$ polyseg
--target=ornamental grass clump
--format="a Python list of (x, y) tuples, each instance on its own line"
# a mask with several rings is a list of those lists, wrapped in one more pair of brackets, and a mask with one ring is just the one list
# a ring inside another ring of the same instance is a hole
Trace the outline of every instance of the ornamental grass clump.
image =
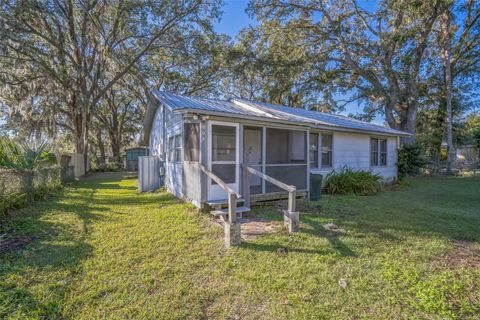
[(327, 175), (325, 189), (326, 193), (333, 194), (345, 194), (368, 195), (374, 195), (381, 191), (382, 187), (381, 181), (382, 179), (380, 175), (367, 171), (356, 171), (349, 167), (345, 167), (338, 172), (334, 171)]

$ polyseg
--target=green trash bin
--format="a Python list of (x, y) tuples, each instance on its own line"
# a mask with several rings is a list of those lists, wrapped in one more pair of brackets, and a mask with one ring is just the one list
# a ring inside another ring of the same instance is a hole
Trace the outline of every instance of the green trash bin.
[(313, 201), (319, 200), (321, 196), (322, 182), (322, 178), (324, 177), (320, 174), (316, 174), (312, 173), (310, 175), (310, 200)]

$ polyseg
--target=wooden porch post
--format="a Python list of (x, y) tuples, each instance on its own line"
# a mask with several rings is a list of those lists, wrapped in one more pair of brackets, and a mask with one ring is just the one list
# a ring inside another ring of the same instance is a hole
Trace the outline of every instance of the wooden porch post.
[(240, 245), (241, 239), (241, 230), (240, 225), (237, 221), (236, 216), (236, 194), (228, 192), (228, 217), (224, 223), (225, 231), (225, 247), (230, 248), (231, 246), (235, 246)]
[(242, 179), (243, 193), (242, 195), (244, 199), (244, 203), (246, 207), (250, 207), (250, 184), (249, 173), (245, 166), (242, 165)]
[(296, 210), (296, 190), (291, 190), (293, 191), (289, 191), (288, 205), (288, 209), (284, 211), (284, 223), (287, 227), (289, 232), (298, 232), (299, 230), (299, 214)]

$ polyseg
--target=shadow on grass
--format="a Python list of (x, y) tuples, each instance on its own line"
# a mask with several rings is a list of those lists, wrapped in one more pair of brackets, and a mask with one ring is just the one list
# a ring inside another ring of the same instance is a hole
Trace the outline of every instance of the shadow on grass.
[(95, 184), (95, 189), (116, 190), (136, 190), (139, 189), (135, 186), (121, 186), (121, 185), (117, 183), (112, 183), (107, 182), (103, 183), (99, 183)]
[[(336, 234), (325, 229), (324, 224), (333, 223), (345, 231), (345, 235), (353, 240), (368, 237), (392, 244), (403, 241), (409, 237), (431, 238), (438, 237), (451, 240), (462, 239), (467, 239), (471, 241), (480, 241), (480, 232), (477, 226), (480, 224), (480, 196), (478, 192), (480, 185), (480, 179), (450, 178), (438, 178), (416, 179), (409, 186), (397, 191), (385, 191), (376, 196), (363, 197), (359, 196), (323, 196), (320, 201), (308, 203), (303, 206), (300, 213), (301, 232), (311, 236), (326, 239), (332, 248), (342, 256), (355, 256), (355, 252), (342, 241), (343, 237), (342, 231)], [(276, 221), (282, 221), (281, 208), (273, 206), (254, 208), (253, 213), (263, 218)], [(253, 241), (244, 247), (262, 251), (275, 251), (286, 244), (262, 244)], [(306, 245), (307, 249), (300, 247), (296, 249), (294, 242), (287, 250), (309, 253), (321, 254), (326, 253), (321, 249), (317, 250)], [(355, 251), (362, 249), (354, 247)]]
[[(67, 301), (69, 293), (73, 290), (71, 282), (76, 274), (81, 271), (82, 262), (91, 257), (94, 248), (89, 242), (88, 236), (93, 225), (98, 221), (120, 219), (120, 215), (132, 214), (130, 208), (154, 206), (165, 207), (181, 203), (171, 195), (166, 193), (149, 195), (137, 194), (135, 186), (120, 184), (121, 174), (116, 173), (90, 177), (73, 183), (71, 188), (67, 188), (45, 201), (38, 202), (9, 216), (0, 227), (0, 234), (7, 233), (9, 238), (21, 237), (30, 241), (0, 255), (0, 319), (14, 316), (18, 318), (39, 318), (52, 319), (65, 318), (63, 301)], [(37, 290), (36, 284), (49, 287)], [(44, 294), (43, 290), (48, 290), (48, 297)], [(117, 205), (121, 210), (115, 210)]]
[[(65, 296), (70, 290), (70, 279), (77, 273), (82, 261), (91, 256), (93, 248), (86, 240), (90, 225), (101, 218), (95, 211), (107, 210), (94, 205), (95, 190), (74, 189), (69, 192), (62, 192), (47, 201), (39, 202), (33, 206), (20, 210), (7, 218), (1, 228), (0, 233), (7, 232), (7, 237), (12, 238), (26, 236), (33, 240), (25, 246), (20, 248), (15, 248), (0, 255), (0, 318), (6, 318), (13, 315), (19, 317), (47, 318), (63, 318), (62, 312), (63, 308), (58, 301), (65, 301)], [(38, 298), (30, 286), (34, 286), (39, 278), (51, 276), (48, 287), (49, 297)], [(80, 231), (71, 225), (72, 220), (71, 214), (81, 221)], [(57, 211), (61, 216), (53, 221), (43, 217)], [(62, 216), (66, 216), (66, 220), (62, 220)]]
[[(320, 222), (316, 220), (312, 216), (302, 215), (301, 218), (301, 222), (303, 225), (299, 232), (309, 234), (315, 237), (323, 238), (327, 239), (330, 244), (330, 247), (315, 249), (301, 247), (296, 243), (291, 243), (287, 244), (283, 243), (271, 243), (267, 244), (254, 241), (243, 241), (242, 245), (244, 248), (253, 250), (275, 252), (280, 249), (286, 247), (289, 252), (294, 252), (310, 254), (332, 254), (332, 249), (341, 256), (348, 257), (354, 257), (355, 253), (339, 238), (339, 235), (333, 234), (326, 230)], [(263, 213), (258, 214), (260, 210), (257, 210), (254, 215), (262, 217), (264, 219), (275, 221), (283, 221), (283, 213), (275, 212), (276, 208), (263, 207), (262, 209)]]
[(277, 252), (285, 248), (290, 252), (319, 255), (328, 255), (332, 254), (332, 248), (341, 256), (346, 257), (355, 257), (355, 253), (339, 239), (335, 237), (327, 237), (327, 238), (331, 245), (331, 248), (326, 248), (312, 249), (299, 247), (295, 245), (287, 245), (280, 243), (269, 243), (269, 244), (245, 241), (242, 242), (242, 247), (246, 249), (257, 251), (273, 252)]

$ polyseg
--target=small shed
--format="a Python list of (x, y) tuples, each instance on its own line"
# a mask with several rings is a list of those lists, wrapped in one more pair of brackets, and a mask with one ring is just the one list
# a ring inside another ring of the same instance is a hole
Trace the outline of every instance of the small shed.
[(124, 166), (126, 171), (138, 171), (138, 157), (143, 156), (147, 156), (149, 152), (148, 153), (148, 148), (144, 147), (133, 147), (125, 150), (126, 152)]

